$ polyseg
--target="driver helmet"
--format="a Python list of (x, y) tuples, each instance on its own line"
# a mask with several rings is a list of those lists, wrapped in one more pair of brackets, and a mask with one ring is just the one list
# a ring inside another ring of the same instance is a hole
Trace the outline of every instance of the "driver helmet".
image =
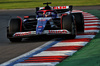
[(51, 12), (46, 12), (45, 16), (51, 16)]

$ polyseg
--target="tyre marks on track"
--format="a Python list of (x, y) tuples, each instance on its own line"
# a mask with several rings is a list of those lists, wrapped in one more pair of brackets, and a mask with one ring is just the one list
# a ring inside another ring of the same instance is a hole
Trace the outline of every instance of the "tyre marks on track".
[[(27, 57), (27, 56), (23, 58), (28, 58), (18, 63), (16, 62), (12, 64), (12, 66), (26, 66), (30, 65), (35, 66), (54, 66), (59, 63), (61, 62), (68, 57), (72, 55), (87, 44), (87, 43), (91, 41), (99, 31), (100, 29), (100, 20), (96, 17), (95, 16), (85, 12), (78, 10), (73, 10), (73, 12), (82, 12), (84, 16), (84, 21), (85, 25), (84, 23), (85, 29), (84, 28), (85, 32), (86, 33), (80, 34), (78, 34), (75, 39), (71, 39), (63, 40), (54, 44), (49, 48), (45, 49), (45, 50), (40, 52), (37, 54), (30, 56), (32, 57)], [(11, 66), (11, 63), (10, 65)]]

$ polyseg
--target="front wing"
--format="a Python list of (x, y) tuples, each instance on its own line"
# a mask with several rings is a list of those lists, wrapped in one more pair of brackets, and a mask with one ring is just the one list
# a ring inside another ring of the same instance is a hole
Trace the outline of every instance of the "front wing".
[(17, 32), (12, 36), (15, 37), (25, 37), (38, 35), (57, 35), (66, 34), (70, 34), (72, 33), (67, 30), (45, 30), (40, 34), (36, 34), (36, 31), (32, 31), (24, 32)]

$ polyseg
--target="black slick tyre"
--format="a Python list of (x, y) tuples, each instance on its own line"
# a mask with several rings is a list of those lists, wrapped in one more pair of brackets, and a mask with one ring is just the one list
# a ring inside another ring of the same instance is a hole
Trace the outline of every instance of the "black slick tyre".
[(23, 39), (21, 38), (13, 38), (13, 34), (17, 32), (20, 32), (20, 28), (21, 20), (18, 18), (15, 18), (11, 19), (8, 27), (7, 28), (7, 38), (12, 42), (19, 42)]
[(73, 18), (75, 18), (71, 15), (73, 14), (68, 14), (70, 15), (66, 15), (62, 16), (62, 29), (65, 29), (71, 32), (72, 34), (66, 36), (66, 38), (74, 39), (76, 36), (76, 30), (75, 23)]
[(77, 33), (83, 33), (84, 31), (84, 19), (82, 13), (73, 13), (74, 17), (75, 17), (76, 27)]

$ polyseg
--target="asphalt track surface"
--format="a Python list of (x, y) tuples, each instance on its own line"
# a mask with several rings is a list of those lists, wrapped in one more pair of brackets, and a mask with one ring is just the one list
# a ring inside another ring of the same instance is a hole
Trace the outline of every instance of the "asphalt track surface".
[[(48, 39), (36, 37), (35, 39), (31, 38), (29, 39), (27, 38), (23, 39), (23, 41), (19, 43), (12, 43), (7, 39), (6, 34), (6, 28), (10, 19), (13, 17), (20, 16), (22, 17), (26, 15), (30, 15), (35, 14), (34, 11), (36, 10), (32, 9), (20, 9), (22, 10), (18, 9), (20, 10), (16, 9), (18, 10), (14, 9), (16, 10), (0, 10), (0, 64), (9, 60), (20, 55), (29, 51), (36, 48), (37, 47), (38, 47), (45, 43), (54, 38), (54, 37), (49, 38), (48, 36)], [(85, 10), (90, 9), (99, 9), (100, 11), (100, 6), (89, 6), (85, 7), (74, 7), (74, 9), (82, 10), (87, 9)]]

